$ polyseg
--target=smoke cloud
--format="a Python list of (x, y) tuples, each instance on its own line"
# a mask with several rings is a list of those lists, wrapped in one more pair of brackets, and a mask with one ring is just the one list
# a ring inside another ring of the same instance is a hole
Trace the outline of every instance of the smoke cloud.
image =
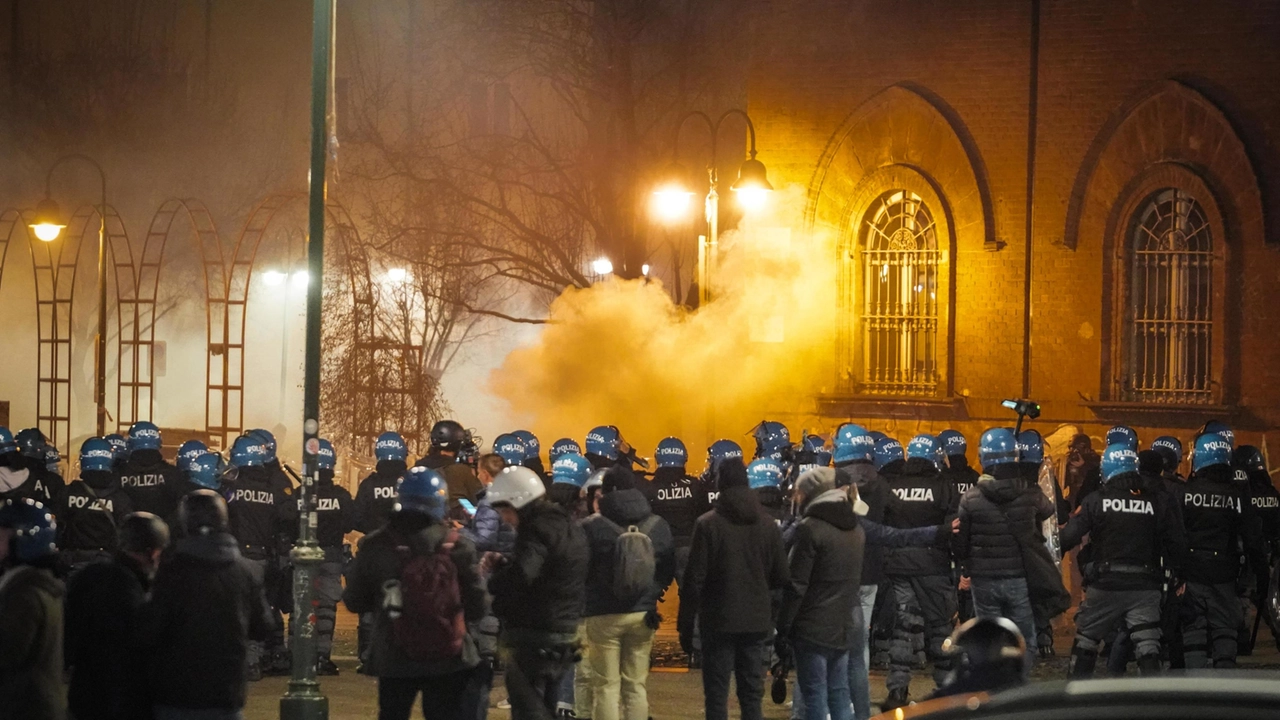
[[(803, 192), (795, 188), (773, 193), (771, 211), (744, 219), (737, 230), (722, 235), (719, 262), (712, 285), (716, 297), (704, 307), (691, 312), (675, 304), (659, 281), (609, 279), (586, 289), (569, 289), (552, 303), (549, 321), (535, 342), (512, 352), (490, 378), (490, 389), (547, 444), (564, 435), (582, 440), (591, 426), (617, 424), (626, 439), (646, 457), (661, 438), (674, 434), (687, 442), (693, 466), (711, 441), (722, 436), (738, 441), (750, 452), (749, 432), (761, 419), (796, 419), (814, 415), (814, 393), (831, 383), (838, 291), (838, 266), (833, 239), (794, 230), (802, 225)], [(791, 425), (794, 440), (803, 428)]]

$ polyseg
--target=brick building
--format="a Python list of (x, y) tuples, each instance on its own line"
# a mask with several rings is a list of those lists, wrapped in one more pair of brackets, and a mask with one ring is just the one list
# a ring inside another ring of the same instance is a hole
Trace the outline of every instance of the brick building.
[(760, 3), (753, 18), (747, 101), (772, 178), (808, 188), (805, 223), (838, 237), (842, 298), (833, 390), (818, 397), (819, 415), (925, 431), (956, 424), (970, 432), (1010, 417), (1000, 399), (1028, 395), (1043, 404), (1045, 434), (1059, 423), (1076, 424), (1094, 435), (1119, 420), (1141, 428), (1144, 442), (1165, 428), (1183, 435), (1210, 418), (1228, 418), (1254, 443), (1280, 421), (1280, 222), (1280, 2), (1231, 3), (1076, 0), (881, 3), (864, 0), (787, 1)]

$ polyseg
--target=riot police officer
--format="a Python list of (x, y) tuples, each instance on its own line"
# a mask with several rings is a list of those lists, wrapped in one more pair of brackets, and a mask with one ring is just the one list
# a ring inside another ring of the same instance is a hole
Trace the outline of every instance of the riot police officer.
[(521, 466), (527, 455), (527, 449), (523, 441), (515, 433), (503, 433), (493, 440), (492, 451), (503, 459), (507, 466)]
[[(345, 564), (344, 536), (354, 529), (354, 505), (350, 492), (334, 483), (334, 470), (336, 466), (336, 454), (330, 441), (321, 437), (316, 457), (318, 480), (311, 500), (316, 519), (315, 536), (317, 544), (324, 554), (324, 561), (317, 567), (314, 578), (316, 592), (315, 623), (317, 639), (317, 675), (337, 675), (340, 671), (330, 658), (336, 619), (336, 609), (342, 594), (342, 577)], [(292, 531), (291, 536), (296, 542), (298, 532), (298, 515), (303, 509), (302, 498), (298, 497), (295, 503), (286, 503), (285, 520)], [(291, 634), (293, 620), (291, 616)]]
[[(1277, 562), (1280, 551), (1280, 496), (1273, 484), (1264, 459), (1257, 447), (1250, 445), (1241, 445), (1233, 453), (1233, 465), (1237, 468), (1236, 473), (1245, 475), (1253, 507), (1262, 535), (1267, 564), (1266, 573), (1270, 575)], [(1269, 591), (1269, 586), (1253, 587), (1255, 604), (1260, 617), (1268, 619), (1268, 625), (1279, 648), (1280, 646), (1280, 630), (1270, 618), (1263, 599)], [(1261, 572), (1255, 569), (1251, 576), (1256, 579), (1260, 577)], [(1251, 633), (1244, 642), (1252, 642), (1255, 634)]]
[(415, 465), (437, 470), (445, 479), (450, 491), (450, 512), (456, 515), (460, 500), (464, 498), (473, 504), (478, 501), (478, 496), (484, 489), (472, 468), (468, 465), (459, 461), (459, 454), (470, 441), (470, 435), (462, 425), (453, 420), (441, 420), (433, 426), (430, 433), (430, 447), (427, 455), (419, 459)]
[(1181, 489), (1180, 504), (1189, 550), (1183, 576), (1186, 582), (1182, 602), (1183, 650), (1187, 670), (1209, 667), (1235, 668), (1238, 649), (1238, 631), (1243, 622), (1243, 609), (1237, 597), (1236, 585), (1241, 566), (1240, 545), (1257, 575), (1257, 587), (1266, 587), (1269, 579), (1264, 554), (1264, 543), (1247, 488), (1234, 482), (1234, 472), (1231, 466), (1232, 446), (1220, 433), (1205, 433), (1195, 439), (1192, 460), (1193, 474)]
[[(927, 654), (933, 663), (935, 683), (941, 684), (951, 669), (949, 657), (942, 652), (942, 644), (950, 635), (957, 602), (949, 553), (935, 547), (925, 548), (896, 548), (885, 551), (884, 566), (887, 583), (897, 608), (897, 618), (890, 656), (890, 673), (886, 682), (889, 694), (882, 710), (896, 709), (908, 704), (908, 689), (915, 661), (912, 634), (924, 630)], [(950, 524), (958, 505), (953, 484), (940, 476), (936, 463), (938, 441), (929, 434), (915, 436), (908, 446), (907, 457), (899, 473), (886, 478), (895, 497), (886, 514), (885, 524), (892, 528), (907, 529)]]
[(69, 484), (62, 497), (58, 514), (59, 522), (59, 545), (64, 562), (74, 570), (97, 560), (110, 558), (118, 548), (117, 528), (132, 511), (131, 502), (120, 486), (119, 478), (111, 471), (113, 457), (110, 445), (103, 438), (91, 437), (82, 444), (79, 457), (80, 477)]
[(1083, 679), (1093, 676), (1101, 641), (1112, 637), (1121, 622), (1129, 629), (1140, 671), (1146, 675), (1160, 672), (1161, 590), (1165, 566), (1176, 574), (1182, 566), (1186, 551), (1186, 538), (1177, 510), (1166, 495), (1149, 491), (1139, 474), (1138, 457), (1131, 444), (1122, 440), (1106, 449), (1101, 460), (1102, 486), (1083, 500), (1079, 510), (1059, 533), (1064, 552), (1077, 546), (1088, 534), (1092, 551), (1089, 564), (1083, 570), (1087, 585), (1085, 598), (1076, 617), (1077, 629), (1070, 666), (1070, 676)]
[(267, 456), (263, 466), (269, 474), (274, 488), (282, 493), (285, 489), (292, 489), (294, 484), (284, 469), (277, 455), (277, 443), (273, 434), (269, 431), (258, 427), (249, 431), (244, 434), (253, 437), (260, 441), (266, 451)]
[[(359, 483), (353, 507), (354, 511), (353, 519), (354, 529), (366, 535), (384, 526), (389, 521), (396, 502), (398, 485), (407, 468), (408, 448), (402, 436), (392, 431), (387, 431), (378, 436), (374, 443), (375, 470)], [(367, 655), (375, 614), (365, 613), (360, 616), (357, 629), (358, 656), (361, 662), (356, 672), (361, 671)]]
[(112, 446), (113, 456), (113, 470), (119, 473), (125, 462), (128, 458), (128, 444), (124, 436), (118, 433), (110, 433), (103, 438)]
[(289, 664), (284, 652), (284, 627), (281, 608), (290, 609), (291, 603), (283, 602), (277, 557), (280, 536), (289, 532), (287, 522), (295, 499), (291, 488), (280, 489), (266, 465), (269, 454), (264, 443), (259, 436), (243, 435), (236, 439), (231, 449), (231, 463), (235, 474), (226, 491), (229, 532), (236, 538), (242, 555), (254, 568), (256, 581), (262, 582), (272, 607), (273, 629), (269, 643), (252, 642), (249, 653), (250, 679), (258, 679), (264, 674), (282, 674), (288, 672)]
[(963, 434), (953, 429), (948, 429), (939, 434), (937, 439), (946, 459), (941, 473), (944, 478), (954, 485), (957, 497), (961, 497), (978, 482), (979, 473), (969, 465), (967, 457), (967, 440)]
[(766, 513), (778, 523), (782, 523), (787, 514), (786, 499), (781, 487), (784, 481), (784, 471), (780, 462), (771, 457), (763, 457), (753, 460), (747, 467), (748, 484)]
[(552, 445), (549, 451), (549, 459), (552, 464), (562, 456), (568, 454), (582, 454), (582, 449), (578, 442), (570, 438), (561, 438)]
[(664, 519), (671, 528), (675, 544), (676, 570), (676, 582), (680, 580), (687, 562), (694, 524), (700, 514), (701, 502), (695, 491), (697, 481), (687, 473), (688, 452), (685, 445), (678, 437), (667, 437), (658, 443), (655, 453), (656, 468), (652, 480), (646, 488), (653, 513)]
[(539, 439), (529, 430), (516, 430), (511, 433), (525, 446), (525, 456), (519, 464), (532, 470), (544, 479), (544, 483), (550, 484), (550, 476), (546, 471), (541, 458), (541, 447)]
[(130, 427), (127, 440), (128, 457), (120, 467), (120, 484), (129, 496), (136, 511), (149, 512), (167, 521), (175, 518), (178, 503), (184, 493), (185, 486), (181, 472), (173, 465), (165, 461), (161, 453), (162, 440), (159, 428), (151, 422), (141, 421)]
[(65, 483), (62, 477), (48, 469), (45, 456), (49, 446), (43, 433), (37, 427), (21, 430), (13, 439), (12, 450), (5, 454), (6, 464), (12, 472), (7, 478), (0, 476), (0, 498), (30, 498), (50, 509), (56, 508), (61, 495), (65, 488)]
[(594, 469), (604, 469), (619, 464), (622, 442), (621, 436), (616, 426), (598, 426), (589, 431), (586, 437), (584, 456), (590, 461)]
[(743, 451), (740, 445), (733, 440), (721, 439), (712, 443), (707, 452), (707, 463), (699, 479), (699, 491), (696, 493), (700, 502), (699, 515), (710, 510), (719, 493), (716, 483), (716, 471), (719, 465), (727, 459), (743, 459)]
[(189, 462), (186, 472), (187, 483), (192, 487), (212, 490), (221, 494), (223, 487), (222, 477), (225, 470), (225, 463), (220, 455), (206, 451)]
[(175, 460), (175, 465), (181, 470), (185, 472), (192, 461), (201, 455), (209, 451), (207, 445), (199, 440), (195, 439), (185, 441), (179, 448)]

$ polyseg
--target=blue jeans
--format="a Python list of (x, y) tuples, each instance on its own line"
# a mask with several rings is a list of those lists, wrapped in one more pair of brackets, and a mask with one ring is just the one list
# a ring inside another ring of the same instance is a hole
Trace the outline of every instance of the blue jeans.
[(804, 700), (804, 720), (851, 720), (852, 716), (848, 676), (849, 648), (832, 649), (797, 640), (795, 644), (795, 659), (798, 685)]
[(1007, 618), (1015, 624), (1023, 635), (1027, 648), (1027, 656), (1024, 673), (1029, 673), (1037, 654), (1036, 624), (1030, 601), (1026, 579), (1022, 577), (998, 578), (973, 577), (970, 582), (976, 618)]
[(860, 588), (861, 595), (860, 602), (853, 607), (854, 634), (848, 662), (850, 692), (853, 702), (853, 715), (856, 720), (868, 720), (871, 716), (871, 702), (869, 680), (869, 642), (870, 622), (875, 604), (878, 585), (865, 585)]

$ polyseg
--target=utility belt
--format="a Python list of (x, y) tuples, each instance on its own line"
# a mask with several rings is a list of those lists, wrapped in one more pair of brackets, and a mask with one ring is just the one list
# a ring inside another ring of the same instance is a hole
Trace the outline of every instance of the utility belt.
[(1138, 576), (1152, 580), (1163, 580), (1163, 572), (1162, 568), (1145, 565), (1128, 563), (1096, 562), (1086, 566), (1085, 571), (1086, 579), (1092, 582), (1110, 575), (1129, 575)]

